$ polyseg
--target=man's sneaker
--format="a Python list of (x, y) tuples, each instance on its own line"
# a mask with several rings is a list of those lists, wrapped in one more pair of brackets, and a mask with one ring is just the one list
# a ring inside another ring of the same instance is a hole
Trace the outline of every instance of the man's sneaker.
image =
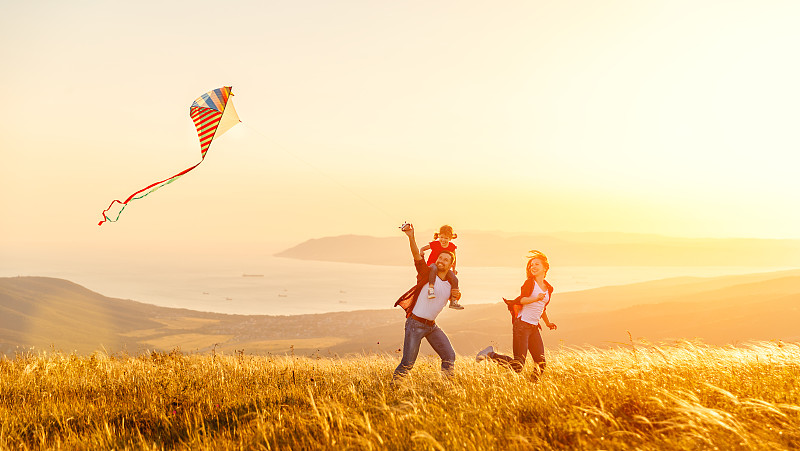
[(490, 353), (494, 352), (493, 346), (489, 346), (479, 352), (476, 356), (476, 362), (480, 362), (488, 358)]
[(465, 308), (457, 302), (459, 301), (452, 299), (450, 301), (449, 308), (453, 309), (462, 310)]
[(434, 287), (429, 287), (428, 290), (428, 299), (435, 299), (436, 295), (435, 297)]

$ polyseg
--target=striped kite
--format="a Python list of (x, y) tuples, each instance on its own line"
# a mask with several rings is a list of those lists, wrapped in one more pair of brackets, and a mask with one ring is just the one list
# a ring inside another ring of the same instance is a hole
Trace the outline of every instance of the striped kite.
[[(132, 194), (124, 201), (114, 200), (102, 214), (104, 219), (97, 224), (101, 225), (107, 221), (115, 223), (129, 202), (142, 198), (162, 187), (173, 182), (199, 165), (204, 159), (212, 140), (221, 135), (240, 122), (230, 98), (232, 96), (231, 87), (222, 87), (204, 94), (195, 100), (190, 108), (190, 115), (196, 127), (201, 147), (201, 160), (196, 164), (166, 179), (152, 184)], [(114, 220), (105, 214), (113, 207), (116, 202), (122, 205)]]

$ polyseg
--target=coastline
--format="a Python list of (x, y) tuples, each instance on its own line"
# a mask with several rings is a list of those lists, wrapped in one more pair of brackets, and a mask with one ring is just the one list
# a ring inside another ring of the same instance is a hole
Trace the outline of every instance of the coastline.
[[(67, 279), (110, 297), (131, 300), (163, 307), (182, 308), (205, 312), (247, 315), (294, 315), (382, 309), (391, 309), (396, 297), (414, 282), (414, 267), (385, 266), (362, 264), (308, 261), (274, 257), (266, 257), (257, 261), (243, 262), (240, 267), (232, 268), (233, 264), (176, 268), (172, 267), (133, 267), (128, 270), (112, 267), (74, 267), (67, 265), (40, 271), (0, 269), (0, 276), (34, 275)], [(548, 278), (560, 293), (679, 277), (711, 277), (729, 275), (763, 273), (792, 269), (785, 267), (697, 267), (554, 266)], [(468, 267), (458, 268), (463, 289), (465, 306), (499, 302), (501, 297), (515, 295), (525, 278), (520, 268), (498, 267)], [(258, 274), (264, 277), (243, 277), (243, 274)]]

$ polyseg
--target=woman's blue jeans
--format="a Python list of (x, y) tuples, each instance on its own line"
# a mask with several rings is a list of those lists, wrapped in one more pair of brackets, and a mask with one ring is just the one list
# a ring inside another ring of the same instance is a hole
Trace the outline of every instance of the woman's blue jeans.
[(508, 356), (496, 353), (491, 353), (487, 356), (497, 362), (511, 367), (516, 372), (521, 372), (526, 360), (527, 353), (530, 352), (533, 359), (538, 365), (539, 370), (543, 371), (546, 365), (545, 361), (543, 340), (540, 333), (539, 326), (522, 321), (521, 318), (515, 318), (513, 324), (513, 358)]
[(419, 353), (419, 349), (423, 338), (426, 338), (433, 349), (441, 359), (441, 369), (444, 374), (448, 376), (452, 376), (454, 371), (455, 353), (449, 339), (443, 331), (437, 325), (429, 326), (410, 317), (406, 319), (405, 328), (405, 335), (403, 349), (403, 355), (400, 363), (394, 372), (394, 379), (405, 375), (413, 368)]

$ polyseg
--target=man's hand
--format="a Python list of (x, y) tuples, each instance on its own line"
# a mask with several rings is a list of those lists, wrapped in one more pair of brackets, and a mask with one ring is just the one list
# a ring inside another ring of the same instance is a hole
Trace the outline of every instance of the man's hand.
[(460, 300), (461, 296), (461, 293), (459, 289), (451, 289), (451, 297), (455, 299), (456, 301)]
[(410, 237), (414, 237), (414, 229), (413, 225), (408, 223), (404, 223), (401, 227), (401, 230), (405, 233)]
[(554, 323), (550, 323), (546, 325), (551, 330), (555, 330), (557, 329), (557, 325)]

